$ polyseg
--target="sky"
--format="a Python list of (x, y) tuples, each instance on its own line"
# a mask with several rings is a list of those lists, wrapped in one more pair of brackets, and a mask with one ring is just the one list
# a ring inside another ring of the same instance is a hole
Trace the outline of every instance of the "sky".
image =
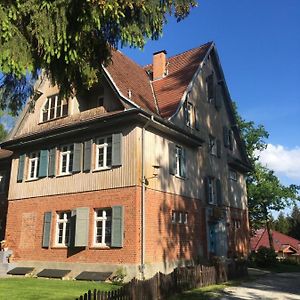
[[(201, 45), (209, 41), (215, 41), (232, 99), (237, 103), (239, 111), (243, 118), (265, 126), (270, 135), (268, 141), (268, 148), (261, 154), (261, 161), (276, 172), (284, 184), (300, 184), (300, 25), (300, 0), (199, 0), (199, 6), (193, 9), (189, 17), (178, 24), (174, 18), (170, 18), (164, 29), (164, 33), (159, 41), (148, 41), (144, 50), (125, 48), (120, 50), (142, 66), (151, 62), (153, 53), (163, 49), (167, 51), (167, 55), (171, 56)], [(9, 120), (2, 120), (2, 122), (9, 124)]]
[(153, 53), (160, 50), (166, 50), (168, 57), (203, 44), (209, 41), (215, 41), (232, 99), (237, 102), (239, 113), (247, 120), (251, 120), (258, 124), (263, 124), (269, 133), (268, 148), (261, 156), (261, 161), (276, 172), (284, 184), (300, 184), (300, 0), (198, 0), (199, 6), (192, 11), (188, 18), (178, 23), (172, 18), (165, 27), (163, 37), (158, 41), (148, 41), (143, 51), (136, 49), (124, 48), (120, 50), (142, 65), (151, 63)]

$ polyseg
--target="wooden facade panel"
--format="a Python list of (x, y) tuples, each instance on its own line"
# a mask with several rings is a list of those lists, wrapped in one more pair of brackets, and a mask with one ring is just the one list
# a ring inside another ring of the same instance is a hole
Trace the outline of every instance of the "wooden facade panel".
[[(41, 196), (84, 192), (89, 191), (121, 187), (132, 186), (137, 184), (137, 173), (135, 160), (137, 156), (136, 137), (136, 128), (127, 133), (123, 133), (122, 144), (123, 148), (122, 155), (122, 166), (118, 167), (114, 167), (110, 169), (101, 171), (95, 171), (93, 167), (90, 172), (86, 173), (82, 172), (75, 174), (63, 176), (49, 177), (31, 181), (24, 181), (20, 183), (17, 183), (18, 160), (17, 156), (13, 159), (12, 166), (9, 194), (9, 199), (18, 199)], [(25, 162), (25, 169), (24, 173), (26, 179), (28, 172), (28, 158)], [(93, 151), (92, 160), (94, 160), (95, 155), (95, 151)], [(57, 161), (57, 170), (59, 164)]]

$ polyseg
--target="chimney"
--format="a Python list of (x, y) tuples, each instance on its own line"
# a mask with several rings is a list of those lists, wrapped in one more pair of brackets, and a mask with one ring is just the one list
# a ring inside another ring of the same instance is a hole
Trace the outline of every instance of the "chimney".
[(162, 78), (166, 75), (166, 65), (167, 61), (166, 60), (166, 56), (167, 52), (164, 50), (163, 50), (153, 53), (153, 80), (156, 80)]

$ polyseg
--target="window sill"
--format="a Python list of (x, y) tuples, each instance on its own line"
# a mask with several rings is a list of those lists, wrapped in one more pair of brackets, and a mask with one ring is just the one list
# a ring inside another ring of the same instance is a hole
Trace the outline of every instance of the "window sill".
[(94, 245), (92, 246), (88, 249), (95, 250), (107, 250), (111, 249), (109, 246), (105, 245)]
[(64, 174), (60, 174), (56, 175), (57, 178), (62, 177), (64, 177), (73, 175), (73, 173), (68, 173)]
[(111, 167), (103, 167), (105, 168), (101, 168), (92, 170), (93, 174), (95, 172), (98, 172), (110, 170), (113, 168)]
[(51, 249), (66, 249), (70, 246), (58, 245), (54, 245), (56, 246), (52, 246)]
[(41, 121), (37, 124), (39, 125), (51, 122), (57, 120), (65, 118), (69, 116), (69, 114), (64, 116), (58, 117), (44, 121)]
[(36, 181), (41, 178), (36, 177), (38, 178), (30, 178), (25, 180), (25, 182), (29, 182)]
[(174, 175), (175, 177), (182, 180), (186, 180), (188, 178), (184, 177), (183, 177), (179, 175)]

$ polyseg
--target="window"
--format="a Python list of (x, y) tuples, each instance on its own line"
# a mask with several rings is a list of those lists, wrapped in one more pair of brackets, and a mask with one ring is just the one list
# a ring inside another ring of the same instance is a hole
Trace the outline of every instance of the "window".
[(54, 95), (50, 97), (48, 97), (43, 109), (42, 114), (42, 121), (44, 122), (61, 117), (69, 115), (68, 114), (68, 102), (66, 99), (62, 99), (57, 96), (59, 95)]
[(0, 193), (4, 193), (5, 187), (5, 177), (6, 177), (4, 172), (0, 172)]
[(236, 230), (240, 228), (241, 228), (241, 220), (239, 219), (234, 219), (233, 217), (232, 221), (232, 225), (234, 230)]
[(188, 102), (187, 101), (185, 108), (185, 121), (187, 126), (192, 127), (194, 124), (194, 109), (192, 103)]
[(184, 224), (187, 224), (188, 222), (188, 214), (186, 211), (184, 214)]
[(207, 179), (208, 185), (208, 203), (211, 204), (216, 204), (217, 202), (217, 198), (216, 183), (216, 179), (212, 177), (208, 177)]
[(62, 246), (68, 246), (70, 242), (70, 224), (71, 212), (69, 211), (65, 211), (67, 212), (58, 212), (57, 215), (57, 221), (56, 240), (56, 244)]
[(210, 104), (214, 99), (214, 77), (213, 73), (209, 75), (206, 79), (206, 86), (207, 96), (207, 100)]
[(112, 136), (107, 136), (109, 137), (105, 137), (97, 139), (96, 146), (96, 169), (104, 169), (108, 168), (112, 166)]
[(172, 220), (171, 218), (172, 222), (172, 223), (176, 223), (176, 215), (177, 215), (176, 211), (172, 211)]
[(178, 212), (178, 223), (181, 224), (183, 223), (183, 213), (182, 212)]
[(73, 169), (73, 161), (74, 149), (74, 145), (66, 145), (61, 147), (60, 156), (60, 174), (63, 175), (71, 174)]
[(108, 208), (106, 209), (98, 209), (95, 211), (95, 215), (94, 236), (94, 244), (97, 246), (110, 246), (111, 242), (112, 232), (112, 209)]
[(211, 136), (209, 136), (209, 153), (213, 155), (217, 156), (218, 151), (217, 146), (217, 141), (215, 137)]
[(233, 148), (233, 131), (229, 128), (225, 126), (223, 128), (224, 142), (224, 146), (230, 149), (231, 151)]
[(39, 154), (38, 152), (34, 152), (30, 154), (28, 162), (29, 162), (28, 173), (28, 179), (37, 179), (38, 177), (39, 159)]
[(175, 151), (175, 175), (181, 177), (185, 177), (185, 173), (184, 170), (185, 166), (184, 155), (184, 151), (182, 147), (178, 146), (176, 146)]
[(230, 169), (229, 172), (229, 179), (234, 180), (232, 181), (237, 181), (237, 172), (234, 170)]

